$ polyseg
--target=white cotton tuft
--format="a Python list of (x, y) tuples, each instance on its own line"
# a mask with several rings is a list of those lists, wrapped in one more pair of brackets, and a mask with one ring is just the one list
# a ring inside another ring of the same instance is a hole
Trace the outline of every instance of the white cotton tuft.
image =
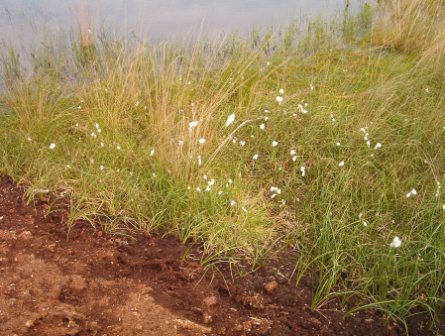
[(401, 240), (397, 235), (390, 244), (390, 247), (394, 248), (398, 248), (402, 245), (402, 241)]
[(233, 123), (235, 119), (235, 114), (233, 113), (229, 115), (226, 121), (225, 126), (226, 127), (227, 127)]

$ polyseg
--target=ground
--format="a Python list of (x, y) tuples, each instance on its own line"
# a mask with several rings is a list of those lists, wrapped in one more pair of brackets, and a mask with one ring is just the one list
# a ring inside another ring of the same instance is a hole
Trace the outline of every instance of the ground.
[[(67, 208), (62, 203), (49, 212), (50, 200), (43, 198), (28, 205), (23, 198), (24, 189), (15, 185), (9, 178), (2, 178), (0, 184), (0, 317), (0, 335), (121, 335), (156, 335), (161, 336), (182, 335), (364, 335), (402, 335), (402, 327), (386, 322), (378, 312), (366, 311), (347, 317), (333, 302), (316, 311), (310, 309), (311, 283), (306, 279), (297, 287), (286, 279), (289, 268), (270, 265), (241, 278), (223, 269), (215, 273), (200, 266), (198, 247), (191, 252), (176, 239), (169, 236), (138, 234), (132, 239), (107, 235), (88, 224), (78, 223), (69, 233), (65, 223)], [(411, 323), (412, 335), (430, 335), (423, 320), (419, 319)]]

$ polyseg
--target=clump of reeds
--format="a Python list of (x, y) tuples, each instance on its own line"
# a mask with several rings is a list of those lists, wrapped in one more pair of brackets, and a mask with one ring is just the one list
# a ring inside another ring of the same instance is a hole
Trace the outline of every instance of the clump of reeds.
[(95, 34), (95, 30), (93, 17), (90, 3), (85, 4), (84, 0), (78, 0), (78, 21), (79, 41), (77, 53), (77, 57), (83, 64), (87, 63), (91, 63), (94, 59), (96, 55)]

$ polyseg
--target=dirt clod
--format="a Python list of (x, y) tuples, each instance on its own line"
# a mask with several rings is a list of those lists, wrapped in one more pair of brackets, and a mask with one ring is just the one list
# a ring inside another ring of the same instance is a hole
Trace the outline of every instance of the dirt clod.
[(209, 313), (205, 312), (203, 312), (203, 323), (205, 324), (209, 324), (213, 321), (212, 317)]
[(267, 282), (264, 286), (264, 288), (267, 293), (271, 293), (278, 287), (278, 283), (274, 280)]
[(204, 300), (203, 301), (206, 306), (211, 307), (216, 305), (217, 304), (217, 300), (216, 296), (211, 296), (204, 298)]

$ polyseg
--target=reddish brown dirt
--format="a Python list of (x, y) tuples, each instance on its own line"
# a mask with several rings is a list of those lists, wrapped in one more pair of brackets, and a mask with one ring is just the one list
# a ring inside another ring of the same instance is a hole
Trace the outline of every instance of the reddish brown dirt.
[[(393, 324), (385, 324), (381, 316), (374, 312), (362, 312), (346, 318), (335, 306), (316, 312), (309, 308), (311, 290), (308, 281), (297, 288), (286, 281), (286, 268), (266, 267), (249, 276), (224, 281), (222, 277), (205, 271), (198, 263), (199, 254), (194, 252), (183, 258), (186, 248), (174, 238), (139, 234), (132, 241), (105, 235), (88, 225), (79, 224), (68, 234), (64, 219), (68, 210), (62, 208), (48, 215), (48, 206), (43, 199), (28, 206), (23, 200), (23, 189), (13, 184), (9, 179), (2, 178), (0, 185), (0, 335), (106, 335), (111, 336), (148, 335), (167, 336), (182, 335), (277, 335), (403, 335), (402, 328)], [(421, 318), (411, 325), (412, 335), (432, 335)]]

